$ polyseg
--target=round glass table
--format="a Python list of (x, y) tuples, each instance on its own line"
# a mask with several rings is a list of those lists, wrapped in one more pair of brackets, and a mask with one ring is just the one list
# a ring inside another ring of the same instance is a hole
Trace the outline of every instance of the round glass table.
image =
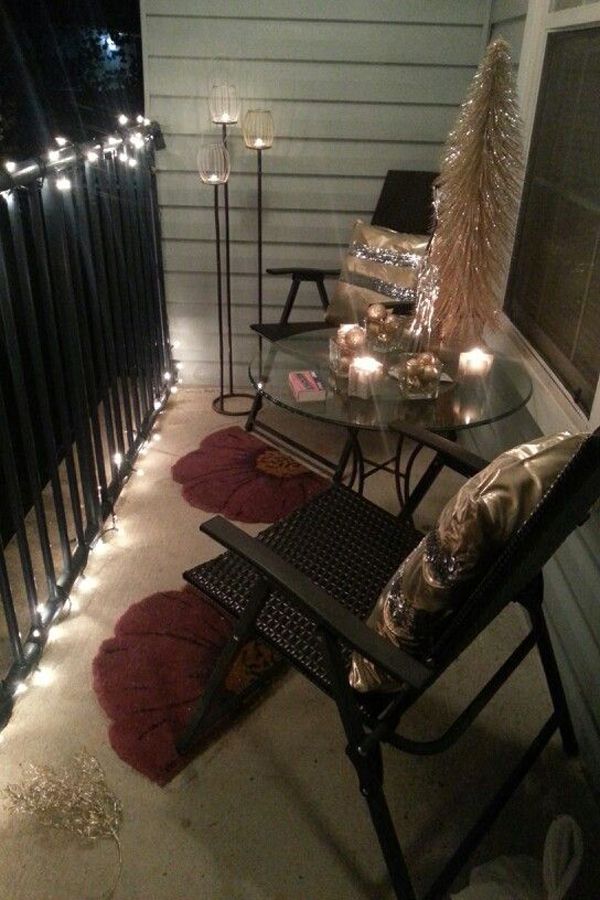
[[(264, 399), (293, 413), (344, 427), (347, 431), (348, 439), (340, 460), (335, 464), (316, 456), (321, 465), (328, 462), (339, 479), (351, 460), (353, 468), (351, 482), (358, 478), (361, 491), (365, 476), (365, 463), (360, 446), (359, 433), (365, 429), (398, 433), (399, 445), (393, 464), (400, 501), (407, 497), (409, 464), (403, 473), (398, 469), (403, 435), (423, 429), (453, 438), (462, 430), (491, 423), (510, 415), (525, 405), (532, 394), (532, 381), (521, 361), (500, 354), (492, 353), (489, 371), (484, 375), (462, 373), (460, 354), (444, 351), (439, 354), (444, 367), (436, 399), (408, 399), (403, 395), (398, 382), (386, 372), (394, 364), (396, 357), (389, 353), (389, 364), (384, 364), (384, 374), (370, 387), (368, 399), (349, 395), (347, 378), (334, 373), (330, 367), (330, 339), (335, 336), (336, 329), (325, 329), (295, 334), (261, 348), (250, 363), (249, 376), (256, 391), (256, 400), (248, 421), (248, 428), (252, 428)], [(292, 394), (288, 378), (290, 372), (305, 370), (315, 372), (325, 387), (325, 398), (316, 401), (300, 402)], [(264, 430), (285, 441), (285, 436), (263, 425)], [(376, 469), (388, 467), (390, 460), (376, 465)], [(309, 449), (301, 448), (307, 456), (314, 456)], [(405, 482), (403, 492), (399, 483), (403, 478)]]

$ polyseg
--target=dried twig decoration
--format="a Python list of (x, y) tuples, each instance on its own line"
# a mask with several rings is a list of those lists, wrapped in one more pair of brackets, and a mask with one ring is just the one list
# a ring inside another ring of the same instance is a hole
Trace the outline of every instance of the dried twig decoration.
[[(523, 170), (523, 154), (520, 121), (508, 44), (501, 38), (490, 43), (471, 85), (455, 126), (448, 138), (438, 180), (437, 227), (430, 247), (428, 263), (439, 278), (432, 325), (435, 339), (443, 344), (465, 349), (479, 343), (485, 325), (494, 326), (497, 313), (516, 220)], [(423, 292), (422, 305), (432, 304), (429, 289)]]
[(6, 785), (4, 792), (7, 806), (14, 811), (33, 815), (40, 824), (67, 831), (92, 841), (107, 838), (114, 840), (118, 853), (118, 871), (113, 885), (104, 896), (108, 898), (114, 894), (121, 873), (122, 861), (119, 833), (122, 817), (122, 806), (108, 786), (102, 769), (97, 760), (83, 749), (74, 758), (71, 766), (58, 771), (46, 766), (27, 765), (23, 783)]

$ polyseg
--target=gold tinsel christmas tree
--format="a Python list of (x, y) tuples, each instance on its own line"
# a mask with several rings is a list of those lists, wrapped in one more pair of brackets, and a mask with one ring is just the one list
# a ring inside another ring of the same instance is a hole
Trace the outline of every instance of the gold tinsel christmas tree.
[(418, 294), (417, 329), (438, 343), (466, 350), (480, 342), (484, 326), (494, 326), (500, 303), (516, 219), (523, 171), (523, 156), (520, 120), (508, 43), (497, 38), (489, 44), (460, 111), (456, 124), (447, 141), (437, 184), (437, 225), (423, 269)]

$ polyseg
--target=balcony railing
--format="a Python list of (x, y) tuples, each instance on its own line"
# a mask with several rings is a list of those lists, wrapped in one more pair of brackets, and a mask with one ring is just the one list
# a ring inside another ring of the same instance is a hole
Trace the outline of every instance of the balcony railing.
[(23, 681), (39, 660), (53, 622), (68, 610), (70, 590), (85, 568), (88, 555), (113, 516), (115, 500), (170, 391), (174, 378), (165, 307), (159, 217), (153, 161), (155, 150), (164, 145), (156, 123), (125, 131), (103, 144), (62, 147), (47, 161), (29, 161), (0, 176), (0, 596), (0, 725), (7, 720)]

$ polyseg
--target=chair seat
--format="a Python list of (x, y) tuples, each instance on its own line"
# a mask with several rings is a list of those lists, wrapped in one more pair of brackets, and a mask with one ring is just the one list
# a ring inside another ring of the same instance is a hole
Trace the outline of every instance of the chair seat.
[[(423, 537), (409, 522), (400, 520), (343, 486), (334, 485), (282, 521), (264, 530), (258, 537), (363, 620), (368, 616), (381, 591), (400, 563)], [(331, 693), (330, 682), (322, 663), (322, 652), (314, 623), (279, 591), (273, 591), (256, 623), (256, 632), (327, 693)], [(184, 578), (220, 608), (238, 619), (248, 602), (258, 576), (252, 566), (230, 553), (225, 553), (184, 573)]]

